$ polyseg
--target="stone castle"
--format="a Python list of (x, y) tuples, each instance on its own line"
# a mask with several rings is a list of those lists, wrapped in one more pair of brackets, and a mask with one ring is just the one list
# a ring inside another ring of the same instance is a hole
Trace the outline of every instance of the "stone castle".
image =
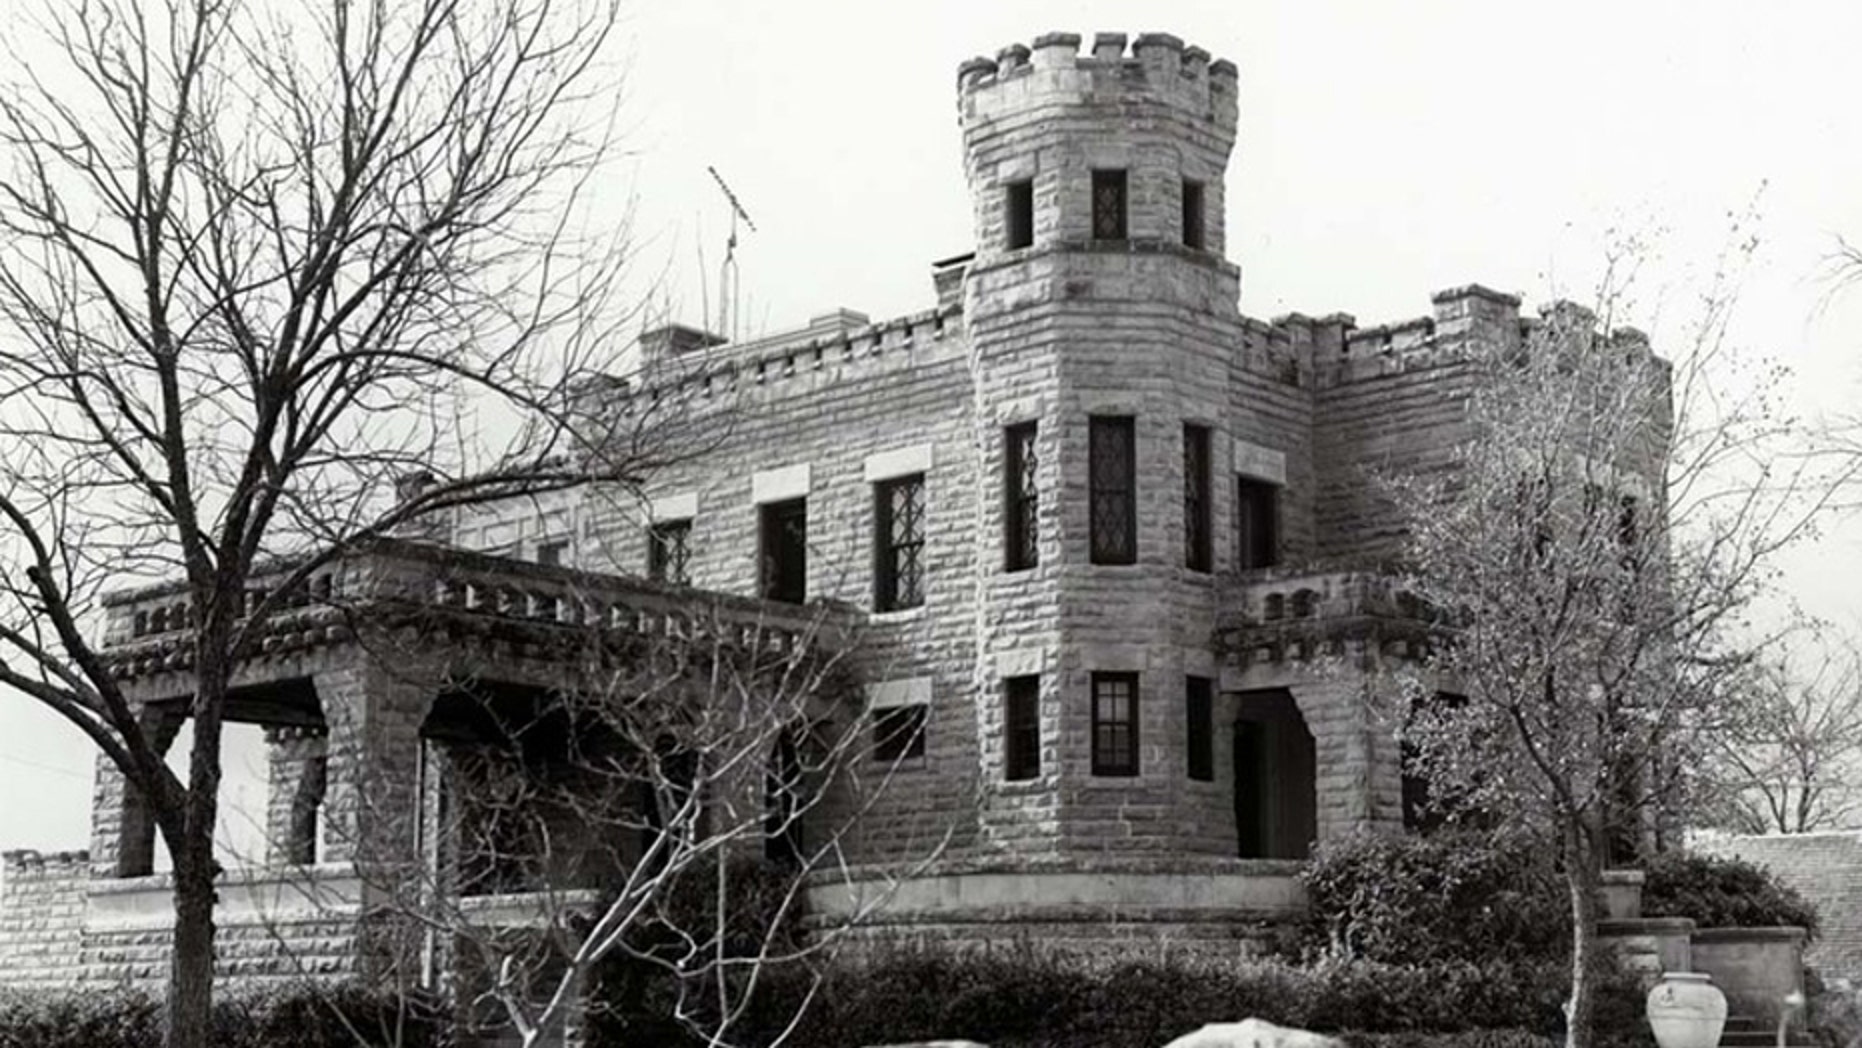
[[(1238, 313), (1240, 268), (1225, 255), (1225, 177), (1238, 129), (1237, 69), (1172, 36), (1052, 33), (958, 68), (964, 170), (974, 207), (975, 253), (936, 264), (934, 306), (882, 322), (842, 309), (793, 332), (734, 345), (697, 329), (669, 325), (642, 337), (643, 373), (611, 410), (670, 401), (690, 419), (719, 419), (715, 446), (653, 474), (643, 505), (568, 494), (458, 517), (444, 536), (460, 555), (413, 543), (383, 545), (319, 584), (243, 673), (234, 719), (270, 726), (272, 851), (264, 867), (231, 874), (220, 905), (221, 964), (236, 975), (275, 972), (281, 937), (315, 973), (350, 969), (362, 896), (352, 864), (377, 831), (357, 798), (372, 770), (428, 768), (434, 697), (384, 671), (342, 628), (314, 616), (316, 598), (365, 584), (418, 595), (457, 628), (435, 634), (423, 656), (484, 680), (535, 684), (534, 659), (478, 627), (534, 618), (573, 585), (647, 620), (703, 600), (738, 620), (800, 635), (814, 607), (858, 620), (853, 664), (897, 778), (849, 844), (876, 881), (946, 833), (943, 857), (897, 888), (875, 931), (1084, 940), (1160, 936), (1234, 942), (1300, 905), (1294, 868), (1315, 840), (1406, 823), (1401, 745), (1365, 702), (1385, 666), (1412, 657), (1425, 625), (1386, 572), (1401, 532), (1367, 480), (1378, 467), (1445, 461), (1465, 433), (1456, 396), (1461, 350), (1476, 340), (1518, 344), (1532, 328), (1514, 297), (1471, 285), (1436, 293), (1429, 316), (1366, 328), (1344, 313), (1261, 321)], [(151, 867), (151, 820), (111, 768), (101, 768), (89, 852), (9, 854), (0, 924), (0, 970), (22, 984), (160, 978), (168, 885)], [(122, 594), (108, 607), (110, 650), (161, 726), (187, 690), (186, 613), (174, 588)], [(398, 779), (410, 805), (423, 787), (411, 771)], [(844, 891), (821, 891), (818, 908), (850, 905)], [(466, 583), (498, 600), (455, 599)]]

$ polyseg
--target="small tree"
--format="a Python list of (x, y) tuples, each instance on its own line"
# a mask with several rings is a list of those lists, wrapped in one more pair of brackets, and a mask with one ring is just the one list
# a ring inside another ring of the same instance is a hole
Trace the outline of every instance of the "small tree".
[(1539, 829), (1552, 844), (1569, 891), (1573, 949), (1567, 1045), (1590, 1044), (1597, 888), (1606, 860), (1661, 841), (1699, 763), (1703, 733), (1734, 716), (1732, 685), (1752, 656), (1737, 627), (1766, 580), (1766, 558), (1805, 530), (1807, 476), (1770, 465), (1792, 428), (1768, 407), (1773, 373), (1735, 394), (1719, 383), (1730, 296), (1715, 290), (1678, 366), (1654, 356), (1640, 333), (1618, 326), (1623, 289), (1607, 281), (1593, 310), (1561, 302), (1523, 335), (1469, 345), (1461, 367), (1468, 428), (1447, 470), (1393, 480), (1389, 489), (1409, 528), (1407, 559), (1412, 589), (1439, 615), (1439, 636), (1412, 688), (1416, 700), (1446, 684), (1467, 701), (1414, 703), (1407, 732), (1437, 801), (1466, 804)]
[(1825, 654), (1804, 674), (1788, 659), (1755, 663), (1741, 679), (1743, 715), (1712, 736), (1711, 785), (1719, 802), (1710, 809), (1711, 820), (1737, 832), (1796, 834), (1851, 827), (1862, 808), (1862, 656), (1852, 644)]
[[(16, 17), (0, 107), (0, 353), (0, 650), (0, 683), (50, 708), (80, 729), (147, 804), (174, 861), (175, 925), (164, 1034), (171, 1046), (207, 1044), (211, 994), (216, 800), (228, 682), (275, 609), (301, 596), (303, 580), (354, 543), (439, 509), (602, 479), (631, 484), (676, 441), (605, 432), (584, 408), (591, 375), (612, 372), (624, 319), (612, 308), (625, 245), (620, 233), (583, 235), (580, 193), (611, 147), (612, 93), (599, 60), (615, 20), (611, 0), (345, 0), (319, 5), (208, 0), (47, 2), (35, 24)], [(183, 578), (191, 616), (192, 740), (186, 783), (163, 764), (163, 743), (116, 680), (89, 624), (101, 591), (157, 576)], [(298, 559), (264, 594), (251, 591), (255, 565), (282, 554)], [(396, 487), (415, 470), (431, 483)]]
[[(625, 1035), (652, 1039), (675, 1028), (715, 1046), (779, 1043), (813, 995), (788, 977), (760, 997), (779, 966), (802, 966), (889, 897), (889, 886), (941, 855), (951, 828), (927, 823), (904, 864), (877, 879), (847, 869), (855, 836), (924, 728), (913, 716), (872, 715), (845, 661), (854, 637), (831, 611), (803, 612), (780, 622), (688, 598), (638, 620), (559, 629), (550, 645), (564, 674), (552, 689), (504, 688), (485, 680), (439, 682), (428, 678), (419, 649), (394, 660), (442, 693), (427, 720), (429, 779), (421, 812), (378, 812), (375, 820), (428, 819), (430, 849), (417, 866), (378, 864), (363, 868), (393, 927), (378, 928), (403, 985), (444, 979), (467, 1027), (508, 1031), (527, 1047), (562, 1035), (587, 1005), (633, 1005), (582, 1017), (584, 1026), (651, 1019), (666, 1025)], [(809, 887), (844, 889), (846, 907), (830, 914), (805, 914)], [(368, 640), (391, 654), (403, 633), (381, 630)]]

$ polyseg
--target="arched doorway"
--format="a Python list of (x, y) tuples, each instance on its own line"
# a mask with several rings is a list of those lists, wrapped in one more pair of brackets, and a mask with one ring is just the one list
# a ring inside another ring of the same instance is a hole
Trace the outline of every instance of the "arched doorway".
[(1314, 741), (1290, 693), (1286, 689), (1240, 692), (1233, 734), (1234, 801), (1238, 855), (1245, 858), (1306, 859), (1316, 834), (1316, 765)]

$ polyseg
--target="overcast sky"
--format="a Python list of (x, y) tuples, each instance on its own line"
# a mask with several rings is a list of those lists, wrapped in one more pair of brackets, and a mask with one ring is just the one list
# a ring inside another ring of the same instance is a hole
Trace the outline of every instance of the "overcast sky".
[[(1240, 67), (1240, 132), (1228, 173), (1229, 254), (1243, 269), (1241, 309), (1254, 316), (1347, 311), (1365, 325), (1427, 313), (1431, 291), (1474, 281), (1521, 294), (1535, 306), (1555, 292), (1584, 299), (1612, 228), (1655, 237), (1659, 250), (1644, 279), (1661, 316), (1642, 319), (1658, 336), (1685, 318), (1692, 291), (1725, 242), (1730, 218), (1757, 200), (1762, 247), (1743, 294), (1736, 336), (1797, 370), (1796, 402), (1807, 410), (1843, 409), (1862, 384), (1862, 288), (1823, 307), (1819, 267), (1841, 233), (1862, 240), (1862, 86), (1852, 50), (1862, 37), (1862, 3), (1569, 1), (1526, 5), (1467, 0), (1244, 2), (956, 2), (901, 4), (853, 0), (636, 0), (626, 26), (628, 158), (599, 189), (616, 213), (633, 203), (643, 281), (679, 320), (701, 322), (701, 277), (714, 284), (728, 226), (725, 204), (705, 168), (716, 165), (757, 223), (738, 246), (747, 329), (779, 331), (843, 305), (878, 318), (931, 306), (930, 262), (972, 249), (955, 107), (955, 69), (960, 60), (1050, 31), (1169, 31)], [(87, 844), (90, 754), (75, 732), (23, 702), (0, 704), (0, 847), (72, 848)], [(1818, 548), (1793, 557), (1785, 582), (1813, 612), (1855, 623), (1850, 566), (1862, 565), (1862, 525), (1838, 521)], [(255, 811), (261, 759), (249, 736), (229, 756), (229, 772)]]

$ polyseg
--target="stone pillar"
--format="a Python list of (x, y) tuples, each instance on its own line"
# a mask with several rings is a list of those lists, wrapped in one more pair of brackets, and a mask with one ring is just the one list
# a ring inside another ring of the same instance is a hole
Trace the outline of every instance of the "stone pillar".
[[(91, 866), (93, 876), (103, 878), (141, 876), (152, 872), (156, 827), (151, 808), (144, 797), (128, 781), (112, 760), (101, 754), (97, 757), (93, 794)], [(139, 721), (158, 752), (166, 754), (185, 720), (178, 704), (148, 704), (139, 711)]]
[(267, 862), (271, 865), (291, 864), (306, 865), (318, 861), (317, 826), (326, 788), (327, 736), (323, 728), (287, 726), (266, 729), (269, 765), (269, 789), (267, 819)]
[(421, 744), (418, 732), (440, 683), (439, 671), (421, 660), (407, 659), (390, 664), (378, 655), (365, 653), (316, 675), (315, 684), (328, 729), (323, 817), (326, 862), (403, 863), (417, 859), (420, 821), (418, 786)]

